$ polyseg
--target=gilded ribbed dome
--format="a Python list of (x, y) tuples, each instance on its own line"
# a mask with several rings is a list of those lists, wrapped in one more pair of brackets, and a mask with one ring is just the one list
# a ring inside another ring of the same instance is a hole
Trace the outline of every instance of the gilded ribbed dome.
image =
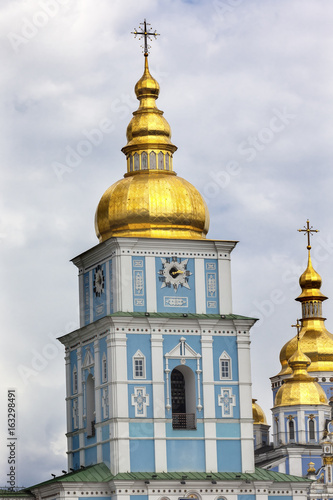
[(257, 399), (252, 399), (252, 407), (253, 423), (256, 424), (263, 424), (267, 425), (267, 421), (264, 412), (260, 406), (256, 403)]
[[(328, 298), (320, 292), (321, 282), (321, 277), (313, 268), (309, 248), (308, 253), (308, 264), (306, 270), (301, 276), (299, 281), (302, 291), (300, 295), (295, 299), (302, 303), (302, 328), (300, 332), (300, 349), (311, 359), (311, 364), (309, 368), (309, 372), (324, 372), (333, 371), (333, 335), (325, 328), (325, 318), (322, 317), (322, 302)], [(280, 352), (280, 360), (282, 368), (278, 375), (290, 374), (291, 370), (287, 361), (295, 351), (297, 347), (297, 338), (294, 337), (284, 345)]]
[(324, 391), (314, 378), (309, 375), (307, 370), (311, 363), (311, 359), (301, 351), (299, 343), (298, 343), (295, 351), (288, 362), (292, 372), (292, 377), (285, 379), (284, 383), (277, 392), (275, 398), (274, 407), (285, 406), (324, 404), (328, 405), (327, 399)]
[(145, 55), (145, 65), (143, 75), (135, 86), (135, 92), (140, 104), (138, 110), (134, 112), (127, 129), (127, 144), (122, 150), (127, 160), (127, 172), (122, 180), (115, 183), (104, 193), (97, 208), (95, 219), (95, 227), (97, 236), (101, 242), (111, 237), (140, 237), (198, 239), (205, 238), (209, 227), (209, 214), (207, 206), (197, 189), (187, 181), (177, 176), (173, 169), (173, 154), (177, 148), (171, 141), (171, 129), (162, 112), (155, 106), (159, 93), (159, 85), (149, 72), (147, 53)]

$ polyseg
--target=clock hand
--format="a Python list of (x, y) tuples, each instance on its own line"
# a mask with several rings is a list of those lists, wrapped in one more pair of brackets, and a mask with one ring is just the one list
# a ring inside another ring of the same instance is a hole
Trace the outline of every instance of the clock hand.
[(182, 274), (185, 272), (181, 270), (176, 270), (178, 271), (174, 271), (170, 274), (172, 274), (172, 276), (174, 276), (178, 274)]

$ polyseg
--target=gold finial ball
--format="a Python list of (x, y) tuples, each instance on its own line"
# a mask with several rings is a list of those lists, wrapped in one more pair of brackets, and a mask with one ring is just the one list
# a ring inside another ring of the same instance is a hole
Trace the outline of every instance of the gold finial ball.
[(195, 187), (183, 178), (176, 176), (173, 172), (165, 173), (153, 171), (147, 171), (128, 176), (112, 185), (103, 195), (97, 208), (95, 219), (95, 230), (100, 242), (112, 237), (134, 237), (196, 239), (205, 239), (209, 226), (209, 213), (206, 203)]

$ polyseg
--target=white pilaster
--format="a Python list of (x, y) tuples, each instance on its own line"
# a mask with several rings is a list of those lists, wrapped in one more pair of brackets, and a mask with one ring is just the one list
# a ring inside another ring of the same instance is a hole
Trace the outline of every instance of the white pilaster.
[(147, 256), (146, 259), (146, 294), (147, 312), (157, 312), (156, 281), (155, 257)]
[(162, 334), (155, 333), (151, 335), (151, 347), (152, 369), (153, 393), (153, 407), (155, 456), (155, 471), (160, 472), (167, 471), (167, 463), (166, 440), (165, 423), (156, 419), (165, 419), (165, 400), (164, 387), (163, 354), (163, 341)]
[(242, 472), (253, 472), (255, 467), (254, 460), (253, 426), (252, 419), (252, 407), (251, 374), (250, 351), (250, 341), (248, 335), (238, 334), (237, 339), (238, 362), (239, 380), (239, 399), (240, 415), (241, 445), (242, 467)]
[(220, 314), (232, 314), (232, 302), (231, 279), (231, 274), (230, 255), (227, 253), (227, 257), (219, 258), (218, 263), (219, 289)]
[(119, 472), (126, 472), (130, 470), (129, 428), (128, 421), (128, 405), (127, 368), (127, 339), (125, 333), (116, 332), (112, 332), (110, 340), (111, 364), (111, 378), (112, 382), (111, 389), (113, 421), (112, 430), (112, 437), (110, 453), (111, 471), (113, 475)]
[(84, 427), (83, 414), (83, 390), (84, 390), (82, 382), (82, 354), (81, 347), (77, 347), (77, 365), (78, 387), (78, 401), (79, 423), (79, 429), (81, 429)]
[(84, 289), (84, 275), (81, 271), (78, 276), (79, 282), (79, 297), (80, 317), (80, 327), (84, 326), (85, 320), (85, 313), (84, 315), (85, 309)]
[(202, 373), (204, 413), (205, 450), (206, 472), (212, 471), (213, 472), (217, 471), (217, 458), (216, 435), (216, 423), (207, 420), (216, 419), (215, 410), (214, 376), (213, 367), (213, 340), (212, 336), (205, 336), (201, 338), (202, 358)]
[(195, 259), (195, 289), (196, 311), (197, 314), (206, 314), (206, 305), (205, 282), (205, 278), (204, 259)]
[(133, 312), (133, 298), (132, 275), (132, 263), (131, 256), (121, 255), (120, 260), (120, 267), (117, 274), (118, 278), (120, 281), (121, 296), (120, 301), (120, 310), (124, 312)]

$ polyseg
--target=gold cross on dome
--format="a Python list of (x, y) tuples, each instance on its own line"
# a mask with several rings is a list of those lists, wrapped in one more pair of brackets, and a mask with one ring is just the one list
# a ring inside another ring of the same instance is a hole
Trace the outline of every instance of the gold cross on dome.
[(135, 27), (133, 32), (130, 33), (134, 34), (135, 39), (139, 34), (139, 40), (143, 38), (144, 38), (144, 45), (142, 46), (143, 50), (145, 56), (148, 56), (149, 52), (149, 50), (152, 46), (148, 45), (148, 40), (152, 40), (151, 36), (152, 37), (153, 35), (156, 40), (156, 37), (160, 35), (160, 34), (156, 32), (156, 30), (152, 33), (151, 28), (147, 28), (147, 26), (151, 26), (149, 22), (148, 24), (144, 18), (144, 22), (139, 25), (144, 27), (139, 32)]
[(309, 222), (309, 220), (307, 220), (306, 227), (305, 225), (303, 229), (298, 229), (299, 232), (302, 232), (307, 233), (307, 237), (308, 241), (307, 249), (309, 250), (311, 249), (310, 238), (311, 234), (319, 232), (319, 230), (317, 230), (313, 229), (313, 226), (310, 227)]
[(291, 325), (291, 326), (296, 328), (297, 330), (297, 339), (299, 342), (299, 335), (301, 327), (301, 324), (299, 319), (298, 318), (295, 325)]

